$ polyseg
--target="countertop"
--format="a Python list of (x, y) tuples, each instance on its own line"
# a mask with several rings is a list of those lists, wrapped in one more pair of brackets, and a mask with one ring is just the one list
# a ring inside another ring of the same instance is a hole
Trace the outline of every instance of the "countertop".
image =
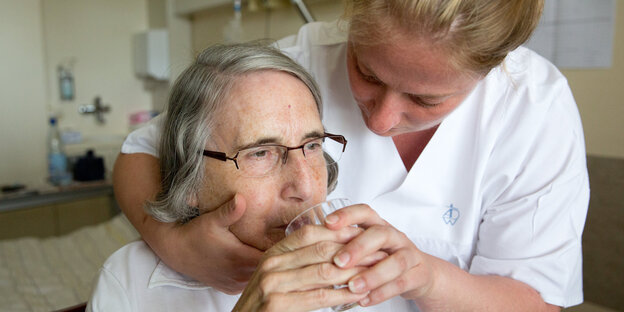
[(32, 188), (28, 188), (12, 193), (4, 193), (0, 194), (0, 213), (10, 211), (34, 207), (43, 205), (47, 205), (66, 202), (86, 198), (105, 195), (113, 195), (112, 183), (106, 179), (101, 181), (85, 182), (75, 182), (66, 186), (60, 186), (44, 185)]

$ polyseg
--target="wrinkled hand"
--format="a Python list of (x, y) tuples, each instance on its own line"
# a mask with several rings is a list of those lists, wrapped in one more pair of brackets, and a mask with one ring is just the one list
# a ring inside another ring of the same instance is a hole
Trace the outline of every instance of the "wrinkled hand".
[(352, 293), (347, 288), (339, 289), (333, 289), (333, 285), (345, 284), (353, 276), (365, 269), (365, 265), (370, 265), (380, 260), (385, 254), (374, 253), (369, 257), (363, 258), (359, 264), (346, 269), (340, 269), (331, 262), (336, 253), (345, 244), (363, 231), (353, 227), (345, 227), (337, 231), (331, 231), (322, 226), (314, 225), (307, 225), (288, 236), (268, 250), (236, 305), (233, 311), (308, 311), (336, 305), (358, 301), (366, 296), (366, 293)]
[(429, 294), (436, 278), (435, 265), (435, 258), (419, 250), (404, 233), (399, 231), (380, 217), (375, 211), (365, 204), (359, 204), (347, 207), (333, 213), (326, 218), (327, 228), (335, 230), (341, 229), (350, 225), (356, 224), (365, 231), (345, 245), (337, 254), (333, 260), (336, 265), (345, 269), (350, 268), (363, 259), (380, 251), (386, 252), (388, 256), (371, 267), (350, 278), (348, 284), (351, 291), (358, 294), (370, 293), (358, 303), (363, 306), (368, 306), (377, 304), (398, 295), (402, 295), (406, 299), (418, 300)]
[(233, 199), (216, 209), (193, 219), (184, 225), (177, 225), (170, 230), (170, 238), (166, 240), (168, 249), (165, 254), (174, 257), (164, 258), (164, 262), (177, 271), (194, 278), (222, 292), (229, 294), (237, 294), (242, 291), (250, 278), (263, 254), (260, 250), (242, 243), (228, 228), (242, 217), (246, 209), (245, 198), (237, 194)]

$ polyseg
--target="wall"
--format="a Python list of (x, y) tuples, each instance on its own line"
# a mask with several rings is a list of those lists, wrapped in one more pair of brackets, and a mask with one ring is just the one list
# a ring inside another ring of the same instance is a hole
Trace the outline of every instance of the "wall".
[[(97, 152), (105, 153), (107, 168), (112, 170), (112, 164), (122, 141), (129, 129), (128, 115), (139, 110), (152, 109), (152, 99), (150, 86), (134, 76), (132, 60), (132, 35), (148, 28), (148, 0), (19, 0), (0, 0), (0, 74), (0, 146), (0, 184), (25, 183), (30, 185), (42, 183), (46, 176), (46, 158), (47, 116), (51, 113), (59, 115), (61, 128), (69, 128), (83, 132), (84, 144), (68, 146), (69, 153), (82, 154), (86, 148), (95, 147)], [(60, 101), (56, 66), (74, 58), (75, 99), (71, 101)], [(111, 111), (105, 115), (106, 124), (97, 124), (94, 116), (78, 114), (78, 106), (86, 104), (91, 104), (96, 96), (101, 96), (105, 104), (110, 105)]]
[(46, 168), (46, 151), (45, 147), (46, 119), (46, 112), (45, 108), (46, 96), (43, 37), (41, 19), (42, 9), (40, 0), (0, 0), (0, 69), (0, 127), (0, 184), (37, 181)]
[(608, 158), (597, 156), (588, 156), (588, 167), (591, 190), (590, 204), (583, 236), (583, 279), (585, 300), (600, 304), (621, 311), (624, 306), (624, 296), (622, 296), (624, 289), (624, 244), (624, 208), (622, 204), (624, 200), (624, 158)]
[(588, 154), (619, 158), (624, 158), (624, 39), (624, 2), (616, 1), (616, 20), (612, 67), (607, 69), (583, 70), (562, 70), (563, 74), (567, 77), (580, 111), (584, 127)]
[(147, 0), (148, 8), (148, 20), (149, 28), (166, 28), (167, 26), (166, 15), (167, 17), (167, 4), (165, 0)]
[[(270, 11), (260, 10), (253, 12), (244, 7), (242, 11), (243, 35), (243, 41), (268, 38), (276, 40), (292, 34), (296, 34), (298, 30), (304, 23), (303, 19), (300, 17), (294, 7), (290, 6), (283, 6)], [(192, 33), (193, 47), (195, 54), (212, 44), (223, 42), (223, 29), (233, 17), (233, 10), (231, 6), (226, 5), (194, 14), (192, 17)], [(343, 11), (343, 5), (341, 1), (329, 0), (308, 0), (306, 2), (315, 19), (321, 21), (331, 21), (337, 19)]]
[[(95, 1), (73, 0), (43, 0), (43, 14), (47, 68), (47, 81), (50, 92), (48, 100), (51, 110), (60, 112), (62, 116), (62, 126), (79, 129), (86, 137), (104, 134), (112, 136), (124, 136), (128, 130), (128, 114), (151, 107), (150, 93), (144, 89), (143, 82), (134, 76), (132, 58), (132, 35), (148, 28), (147, 0), (99, 0)], [(60, 101), (56, 71), (57, 65), (69, 58), (75, 58), (74, 74), (76, 94), (74, 101), (64, 102)], [(106, 124), (96, 124), (94, 116), (81, 115), (77, 113), (79, 105), (91, 104), (96, 96), (101, 96), (103, 101), (111, 106), (111, 111), (105, 115)]]
[(165, 0), (165, 19), (169, 33), (170, 42), (169, 43), (170, 63), (171, 69), (170, 82), (174, 82), (177, 78), (186, 68), (189, 64), (193, 62), (192, 23), (186, 16), (181, 16), (175, 13), (176, 0)]

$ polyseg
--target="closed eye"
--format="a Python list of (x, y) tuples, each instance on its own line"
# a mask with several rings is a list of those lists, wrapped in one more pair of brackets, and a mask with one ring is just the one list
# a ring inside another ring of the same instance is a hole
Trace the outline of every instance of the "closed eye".
[(364, 75), (362, 72), (361, 75), (362, 77), (365, 81), (376, 84), (380, 84), (382, 83), (377, 77), (369, 75)]
[(430, 108), (436, 107), (444, 102), (443, 100), (439, 99), (434, 100), (430, 99), (424, 99), (421, 97), (414, 95), (408, 94), (408, 96), (412, 102), (423, 107)]

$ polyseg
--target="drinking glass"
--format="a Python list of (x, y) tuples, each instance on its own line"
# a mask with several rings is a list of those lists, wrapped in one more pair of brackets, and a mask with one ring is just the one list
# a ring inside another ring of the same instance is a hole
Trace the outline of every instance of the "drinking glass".
[[(332, 199), (322, 203), (313, 206), (307, 209), (295, 217), (288, 225), (285, 231), (286, 236), (306, 225), (324, 225), (326, 216), (344, 207), (351, 205), (351, 202), (346, 198), (339, 198), (335, 199)], [(344, 304), (331, 307), (333, 311), (346, 311), (357, 305), (357, 301), (352, 303)], [(334, 289), (338, 289), (348, 287), (345, 283), (344, 285), (333, 285)]]

